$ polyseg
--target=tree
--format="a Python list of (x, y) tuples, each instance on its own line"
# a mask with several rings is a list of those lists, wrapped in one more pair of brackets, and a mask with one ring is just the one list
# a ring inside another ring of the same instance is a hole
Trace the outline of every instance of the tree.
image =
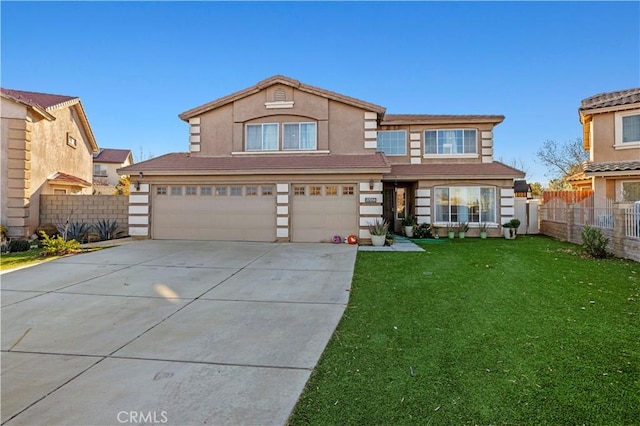
[(543, 192), (543, 188), (541, 183), (539, 182), (534, 182), (530, 184), (531, 190), (533, 196), (541, 196)]
[[(540, 162), (549, 168), (551, 172), (552, 182), (559, 180), (565, 183), (567, 178), (583, 171), (582, 164), (589, 159), (589, 153), (584, 149), (581, 137), (561, 144), (548, 139), (536, 153)], [(556, 185), (561, 182), (555, 182)]]
[(130, 195), (130, 177), (128, 176), (121, 176), (115, 188), (116, 188), (114, 195)]

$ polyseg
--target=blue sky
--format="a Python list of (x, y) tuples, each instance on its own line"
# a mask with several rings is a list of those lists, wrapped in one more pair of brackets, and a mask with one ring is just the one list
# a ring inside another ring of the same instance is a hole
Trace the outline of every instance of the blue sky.
[(546, 169), (535, 161), (535, 152), (547, 138), (563, 143), (581, 136), (577, 110), (582, 99), (598, 93), (640, 86), (640, 3), (636, 2), (278, 2), (201, 2), (1, 2), (1, 85), (7, 88), (80, 96), (100, 147), (131, 149), (136, 157), (188, 150), (188, 126), (176, 116), (191, 108), (245, 88), (277, 73), (386, 107), (388, 113), (465, 114), (504, 114), (507, 119), (495, 129), (495, 159), (523, 162), (530, 181), (547, 181)]

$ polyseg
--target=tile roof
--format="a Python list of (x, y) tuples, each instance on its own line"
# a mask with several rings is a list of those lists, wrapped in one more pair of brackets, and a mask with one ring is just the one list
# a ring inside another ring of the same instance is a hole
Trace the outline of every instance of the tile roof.
[(500, 123), (505, 119), (504, 115), (444, 115), (422, 114), (385, 114), (381, 122), (382, 125), (418, 124), (446, 124), (469, 123)]
[(81, 178), (68, 174), (60, 172), (56, 172), (56, 173), (47, 179), (50, 183), (70, 185), (85, 187), (91, 187), (92, 184)]
[(640, 161), (619, 161), (615, 162), (600, 162), (596, 163), (592, 162), (586, 163), (584, 166), (584, 170), (585, 174), (595, 174), (603, 172), (640, 172)]
[(581, 111), (602, 108), (619, 106), (640, 103), (640, 88), (633, 88), (630, 89), (612, 92), (602, 93), (589, 97), (583, 100), (579, 109)]
[(132, 151), (125, 149), (113, 149), (105, 148), (101, 149), (99, 153), (94, 155), (93, 163), (124, 163)]
[(79, 97), (73, 96), (59, 95), (2, 88), (0, 88), (0, 92), (2, 96), (10, 98), (16, 102), (27, 106), (40, 115), (48, 120), (55, 120), (55, 116), (51, 114), (51, 110), (59, 106), (75, 106), (85, 129), (92, 152), (98, 152), (98, 145)]
[(214, 157), (192, 156), (188, 153), (171, 153), (119, 169), (119, 173), (155, 172), (162, 174), (192, 172), (196, 174), (228, 174), (236, 172), (240, 174), (289, 173), (296, 170), (303, 170), (307, 172), (314, 169), (323, 170), (326, 174), (338, 169), (345, 169), (357, 172), (357, 169), (384, 169), (380, 172), (388, 171), (390, 166), (385, 156), (380, 153), (368, 155), (324, 155), (320, 154), (304, 155), (283, 155), (271, 154), (243, 155), (231, 157)]
[(0, 91), (4, 94), (20, 102), (33, 107), (40, 107), (45, 110), (68, 101), (78, 99), (78, 97), (73, 96), (59, 95), (43, 93), (0, 88)]
[(471, 179), (476, 178), (481, 179), (494, 178), (523, 178), (526, 174), (519, 170), (499, 162), (493, 162), (491, 163), (448, 163), (401, 165), (392, 165), (390, 174), (385, 176), (385, 178), (414, 178), (418, 177), (431, 178), (467, 178)]
[(179, 118), (186, 121), (191, 118), (234, 101), (258, 92), (272, 85), (279, 84), (284, 84), (302, 91), (338, 101), (382, 114), (384, 113), (385, 109), (384, 107), (344, 95), (302, 83), (300, 81), (281, 75), (276, 75), (259, 82), (255, 85), (246, 89), (231, 94), (194, 108), (179, 114)]

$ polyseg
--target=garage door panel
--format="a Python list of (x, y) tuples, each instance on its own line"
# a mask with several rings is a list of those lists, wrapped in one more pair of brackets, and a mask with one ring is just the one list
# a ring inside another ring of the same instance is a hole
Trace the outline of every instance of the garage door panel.
[[(292, 200), (292, 241), (297, 242), (307, 242), (330, 241), (334, 235), (344, 236), (357, 233), (357, 200), (354, 194), (343, 195), (343, 193), (327, 195), (327, 187), (336, 185), (323, 185), (323, 192), (318, 195), (310, 195), (306, 186), (304, 195), (293, 195)], [(315, 183), (313, 187), (319, 187)]]
[(211, 195), (195, 196), (158, 195), (154, 193), (152, 212), (152, 218), (153, 238), (162, 239), (226, 240), (231, 241), (276, 241), (276, 207), (275, 196), (215, 196)]

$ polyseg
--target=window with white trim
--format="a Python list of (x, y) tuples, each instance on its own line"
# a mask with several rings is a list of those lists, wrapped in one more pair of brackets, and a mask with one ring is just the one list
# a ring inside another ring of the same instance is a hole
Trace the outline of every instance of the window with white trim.
[(474, 129), (440, 129), (438, 130), (428, 130), (424, 132), (425, 142), (424, 147), (426, 155), (448, 155), (471, 154), (477, 154), (477, 131)]
[(620, 112), (615, 114), (615, 131), (616, 129), (615, 142), (615, 146), (628, 146), (628, 144), (640, 144), (640, 111), (635, 110), (630, 112)]
[(211, 196), (212, 194), (212, 187), (210, 186), (201, 186), (200, 189), (200, 195), (203, 196)]
[(182, 187), (180, 186), (171, 186), (171, 195), (174, 196), (181, 196), (182, 194)]
[(227, 187), (225, 186), (216, 186), (215, 189), (215, 195), (218, 196), (226, 196), (227, 194)]
[(435, 207), (435, 221), (448, 223), (458, 222), (481, 223), (496, 223), (496, 191), (495, 187), (473, 187), (438, 187), (434, 189)]
[(185, 189), (185, 195), (189, 196), (193, 196), (197, 195), (197, 187), (195, 186), (187, 186)]
[(276, 123), (266, 123), (262, 124), (246, 124), (246, 151), (271, 151), (278, 150), (279, 142), (278, 134), (279, 132), (279, 125)]
[(312, 122), (303, 122), (299, 123), (283, 123), (283, 150), (316, 150), (317, 144), (317, 140), (316, 123)]
[(397, 131), (377, 131), (377, 152), (382, 152), (389, 156), (398, 155), (406, 155), (407, 151), (406, 144), (406, 131), (402, 130)]
[(242, 196), (242, 186), (231, 186), (230, 189), (230, 196)]
[(638, 181), (622, 181), (622, 197), (623, 201), (627, 202), (631, 202), (640, 201), (640, 180)]
[(246, 186), (245, 189), (245, 195), (248, 196), (257, 196), (258, 194), (258, 187), (256, 186)]
[(262, 186), (261, 188), (261, 192), (263, 196), (268, 196), (273, 195), (274, 190), (273, 186)]
[(167, 195), (167, 187), (165, 186), (159, 186), (157, 187), (156, 188), (156, 194), (159, 195)]

